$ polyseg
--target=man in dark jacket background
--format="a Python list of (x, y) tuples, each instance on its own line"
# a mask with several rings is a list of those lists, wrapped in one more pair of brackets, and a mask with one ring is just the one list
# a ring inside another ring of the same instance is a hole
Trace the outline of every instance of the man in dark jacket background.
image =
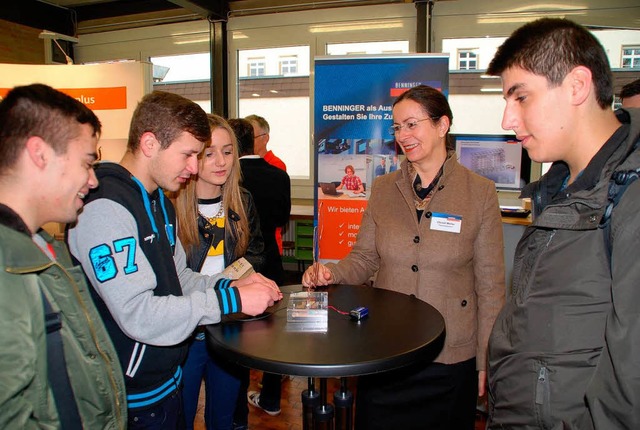
[(260, 220), (260, 225), (265, 245), (265, 267), (262, 274), (281, 285), (284, 277), (282, 262), (275, 238), (275, 229), (288, 223), (291, 209), (290, 178), (286, 172), (271, 165), (258, 155), (254, 155), (254, 140), (253, 136), (254, 130), (252, 124), (244, 119), (230, 119), (229, 123), (233, 129), (238, 142), (241, 168), (243, 177), (242, 185), (251, 193), (255, 202)]
[(640, 180), (630, 184), (612, 213), (610, 229), (603, 229), (611, 176), (614, 171), (631, 171), (640, 167), (640, 154), (634, 145), (640, 137), (640, 111), (636, 109), (612, 111), (613, 82), (608, 59), (600, 43), (586, 28), (565, 19), (539, 19), (516, 30), (498, 50), (488, 69), (487, 74), (501, 77), (506, 104), (502, 128), (514, 131), (533, 161), (554, 163), (548, 173), (523, 191), (523, 197), (532, 197), (534, 219), (516, 248), (512, 288), (504, 308), (496, 321), (489, 343), (489, 428), (494, 429), (592, 429), (640, 429), (640, 307), (640, 268), (636, 248), (640, 240)]
[[(276, 228), (288, 224), (291, 206), (290, 185), (290, 178), (286, 172), (270, 164), (254, 152), (254, 128), (250, 121), (243, 119), (230, 119), (229, 123), (233, 129), (238, 142), (241, 168), (243, 177), (243, 185), (253, 196), (258, 212), (261, 230), (265, 246), (265, 263), (262, 274), (271, 279), (275, 280), (278, 285), (282, 285), (284, 274), (281, 257), (275, 237)], [(243, 398), (248, 386), (248, 378), (244, 381), (236, 413), (236, 424), (245, 424), (248, 412), (247, 407), (247, 401), (256, 406), (261, 408), (271, 415), (278, 415), (280, 411), (281, 383), (281, 376), (276, 374), (264, 373), (261, 393), (249, 392), (247, 399)]]

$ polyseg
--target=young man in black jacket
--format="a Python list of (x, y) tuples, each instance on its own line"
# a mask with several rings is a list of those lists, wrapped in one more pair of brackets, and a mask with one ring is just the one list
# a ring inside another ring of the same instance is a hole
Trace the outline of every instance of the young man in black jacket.
[(231, 281), (219, 275), (209, 277), (188, 269), (184, 250), (176, 233), (176, 218), (173, 206), (163, 191), (177, 191), (186, 180), (198, 171), (198, 156), (211, 137), (209, 122), (205, 112), (195, 103), (178, 95), (162, 92), (154, 92), (143, 97), (133, 115), (126, 152), (120, 163), (101, 163), (96, 170), (101, 186), (89, 194), (83, 211), (76, 226), (69, 230), (68, 241), (72, 254), (80, 262), (93, 288), (94, 298), (116, 347), (125, 376), (129, 414), (129, 429), (142, 428), (171, 429), (183, 427), (181, 391), (182, 364), (188, 349), (187, 339), (198, 325), (218, 323), (222, 315), (241, 311), (251, 315), (259, 314), (282, 297), (276, 284), (262, 275), (254, 274), (242, 280)]
[(637, 247), (640, 240), (640, 180), (630, 184), (609, 218), (609, 193), (613, 172), (622, 171), (628, 177), (637, 176), (640, 163), (640, 153), (635, 145), (640, 137), (640, 112), (636, 109), (613, 111), (613, 80), (606, 53), (596, 38), (585, 28), (568, 20), (546, 18), (529, 23), (514, 32), (498, 50), (486, 73), (501, 77), (506, 105), (502, 125), (504, 129), (513, 130), (533, 161), (554, 163), (546, 175), (524, 188), (523, 197), (531, 197), (533, 205), (533, 222), (526, 230), (516, 250), (513, 279), (510, 296), (495, 323), (489, 343), (490, 429), (543, 429), (640, 429), (640, 323), (638, 304), (640, 300), (640, 267), (637, 256)]

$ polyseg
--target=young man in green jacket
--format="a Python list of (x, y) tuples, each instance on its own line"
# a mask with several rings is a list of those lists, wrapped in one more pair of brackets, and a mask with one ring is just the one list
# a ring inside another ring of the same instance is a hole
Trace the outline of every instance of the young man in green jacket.
[[(96, 148), (101, 126), (99, 120), (92, 111), (73, 98), (42, 84), (15, 87), (0, 103), (0, 388), (0, 428), (13, 429), (47, 428), (125, 429), (127, 420), (124, 382), (116, 352), (90, 296), (81, 268), (73, 267), (67, 248), (44, 231), (41, 226), (50, 222), (66, 223), (75, 221), (86, 194), (99, 185), (92, 167), (97, 158)], [(47, 346), (54, 335), (60, 337), (63, 353)], [(61, 374), (68, 375), (69, 390), (60, 392), (61, 383), (55, 378)], [(62, 356), (66, 365), (53, 370), (51, 360)], [(44, 316), (59, 318), (59, 325), (47, 324)]]

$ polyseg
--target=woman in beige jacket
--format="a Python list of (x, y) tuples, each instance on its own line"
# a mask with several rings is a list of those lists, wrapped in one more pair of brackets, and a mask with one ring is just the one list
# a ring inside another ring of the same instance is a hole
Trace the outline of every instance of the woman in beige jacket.
[[(504, 300), (505, 292), (502, 228), (498, 201), (494, 183), (468, 170), (457, 162), (455, 152), (448, 150), (446, 144), (453, 114), (444, 95), (436, 89), (422, 85), (408, 90), (394, 102), (392, 132), (406, 157), (399, 170), (376, 179), (355, 245), (349, 255), (336, 264), (319, 265), (318, 270), (312, 266), (304, 273), (302, 283), (306, 286), (334, 284), (363, 284), (376, 273), (375, 286), (415, 296), (435, 307), (443, 315), (446, 325), (446, 336), (443, 348), (434, 361), (380, 375), (361, 377), (359, 381), (356, 410), (356, 429), (473, 429), (477, 397), (484, 394), (486, 381), (486, 349), (491, 328)], [(402, 312), (402, 309), (389, 309), (388, 312)]]

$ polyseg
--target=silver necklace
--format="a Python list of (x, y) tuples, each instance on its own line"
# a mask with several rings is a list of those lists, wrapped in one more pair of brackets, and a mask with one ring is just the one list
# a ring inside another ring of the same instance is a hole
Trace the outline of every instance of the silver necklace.
[(199, 209), (198, 211), (199, 215), (203, 217), (205, 219), (209, 221), (212, 221), (221, 217), (222, 219), (224, 211), (223, 202), (222, 196), (219, 203), (220, 204), (219, 208), (217, 212), (214, 216), (210, 217), (205, 216)]

